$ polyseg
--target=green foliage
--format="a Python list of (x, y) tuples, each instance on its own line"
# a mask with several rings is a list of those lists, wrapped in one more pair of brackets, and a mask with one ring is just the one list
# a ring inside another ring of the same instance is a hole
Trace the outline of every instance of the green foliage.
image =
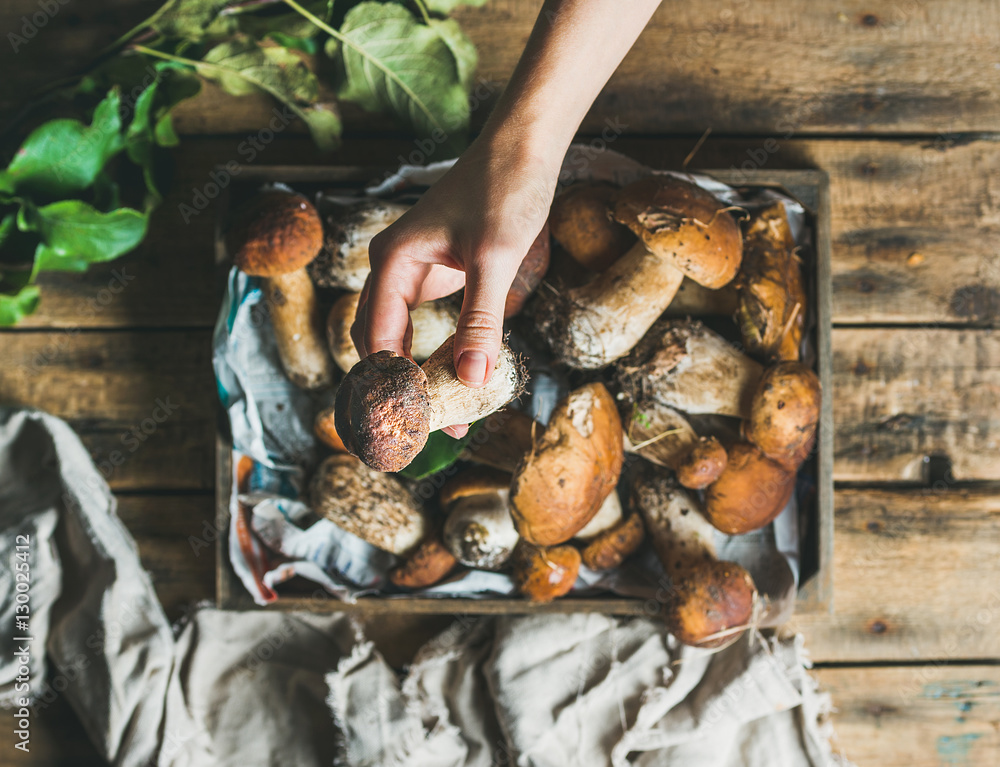
[(402, 476), (413, 479), (421, 479), (445, 469), (454, 463), (476, 433), (482, 427), (483, 421), (471, 425), (467, 434), (460, 439), (455, 439), (440, 431), (436, 431), (429, 434), (427, 442), (421, 451), (408, 466), (399, 472)]
[(341, 31), (343, 38), (338, 50), (344, 64), (345, 80), (339, 92), (342, 99), (356, 102), (368, 110), (389, 112), (422, 136), (432, 136), (440, 143), (456, 149), (464, 141), (469, 121), (468, 91), (476, 64), (476, 52), (452, 20), (431, 20), (431, 25), (423, 24), (405, 8), (399, 5), (364, 2), (348, 11)]
[(488, 0), (422, 0), (429, 11), (445, 15), (449, 14), (460, 6), (474, 6), (478, 7), (485, 4)]

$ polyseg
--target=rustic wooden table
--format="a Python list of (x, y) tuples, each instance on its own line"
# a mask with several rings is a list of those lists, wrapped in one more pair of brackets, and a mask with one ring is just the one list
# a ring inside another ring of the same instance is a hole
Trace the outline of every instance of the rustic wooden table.
[[(707, 127), (714, 131), (692, 165), (703, 168), (824, 168), (832, 184), (836, 522), (832, 612), (795, 618), (816, 663), (818, 680), (835, 696), (838, 746), (861, 766), (991, 765), (1000, 763), (1000, 382), (1000, 80), (1000, 6), (986, 0), (755, 0), (712, 0), (689, 4), (666, 1), (581, 128), (581, 137), (598, 136), (609, 120), (624, 132), (611, 146), (656, 167), (677, 167)], [(185, 222), (177, 208), (205, 186), (212, 166), (236, 159), (238, 142), (264, 124), (272, 106), (264, 99), (235, 100), (210, 88), (178, 113), (183, 140), (169, 197), (156, 214), (146, 245), (125, 259), (80, 275), (45, 277), (41, 308), (18, 328), (1, 333), (0, 400), (42, 408), (66, 419), (81, 435), (119, 498), (119, 514), (134, 535), (170, 617), (214, 593), (214, 551), (191, 543), (212, 534), (215, 401), (209, 342), (222, 288), (212, 254), (213, 208)], [(0, 45), (0, 114), (8, 116), (43, 84), (76, 68), (160, 4), (157, 0), (96, 0), (63, 5), (43, 30), (16, 54)], [(414, 147), (385, 121), (350, 112), (343, 151), (322, 157), (294, 126), (266, 147), (257, 164), (392, 163)], [(527, 0), (495, 0), (458, 16), (481, 52), (480, 77), (495, 93), (512, 69), (541, 3)], [(68, 705), (58, 701), (34, 722), (30, 765), (100, 764)], [(396, 664), (444, 622), (383, 617), (369, 626)], [(177, 410), (114, 468), (107, 460), (128, 431), (168, 397)], [(38, 0), (6, 0), (0, 8), (0, 31), (17, 30)], [(12, 734), (1, 729), (0, 750), (10, 754)]]

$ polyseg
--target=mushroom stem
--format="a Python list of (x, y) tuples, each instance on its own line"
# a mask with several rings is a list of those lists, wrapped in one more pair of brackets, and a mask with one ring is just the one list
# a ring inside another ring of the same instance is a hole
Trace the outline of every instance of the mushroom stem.
[(302, 268), (285, 274), (263, 278), (263, 288), (271, 319), (278, 351), (286, 373), (291, 381), (297, 386), (304, 389), (314, 389), (330, 385), (333, 379), (333, 365), (324, 341), (315, 290), (306, 270)]
[(427, 392), (430, 403), (430, 420), (429, 431), (435, 431), (450, 425), (471, 423), (492, 413), (518, 396), (523, 389), (526, 374), (523, 366), (506, 344), (502, 346), (493, 374), (486, 385), (477, 389), (468, 387), (458, 378), (454, 365), (454, 334), (433, 353), (421, 367), (427, 378)]

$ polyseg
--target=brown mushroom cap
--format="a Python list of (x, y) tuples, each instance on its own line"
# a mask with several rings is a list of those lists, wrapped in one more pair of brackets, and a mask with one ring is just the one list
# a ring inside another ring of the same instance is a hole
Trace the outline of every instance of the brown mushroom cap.
[(706, 560), (684, 576), (674, 579), (672, 592), (664, 607), (666, 621), (672, 633), (685, 644), (708, 648), (720, 646), (732, 640), (732, 634), (710, 640), (707, 638), (731, 629), (748, 626), (752, 618), (755, 588), (752, 578), (743, 567), (728, 561)]
[(676, 468), (677, 477), (680, 484), (689, 489), (700, 490), (705, 488), (717, 480), (724, 470), (728, 461), (728, 457), (724, 447), (714, 436), (706, 437), (702, 436), (694, 445), (689, 453)]
[(317, 469), (310, 486), (309, 494), (312, 508), (316, 513), (374, 546), (398, 555), (405, 555), (416, 547), (425, 536), (427, 529), (426, 518), (413, 496), (394, 478), (369, 468), (356, 458), (345, 454), (335, 454), (323, 461)]
[(367, 357), (352, 368), (341, 384), (335, 403), (335, 426), (348, 451), (379, 471), (396, 472), (408, 465), (424, 446), (428, 437), (431, 411), (426, 376), (422, 369), (410, 360), (384, 349)]
[(769, 458), (756, 446), (741, 441), (729, 449), (727, 466), (718, 479), (707, 489), (705, 499), (705, 513), (710, 522), (719, 530), (731, 535), (743, 534), (758, 529), (771, 522), (788, 504), (795, 485), (795, 474)]
[(594, 182), (580, 182), (570, 186), (555, 198), (550, 211), (549, 222), (553, 239), (579, 264), (595, 272), (602, 272), (627, 251), (635, 241), (634, 235), (624, 226), (611, 219), (611, 203), (618, 190), (609, 184)]
[(581, 562), (581, 555), (574, 547), (567, 545), (548, 548), (535, 546), (522, 541), (517, 547), (512, 558), (512, 576), (518, 591), (532, 601), (546, 602), (562, 596), (569, 592), (575, 583)]
[(511, 483), (511, 474), (500, 470), (483, 466), (478, 466), (463, 471), (446, 481), (439, 491), (439, 503), (442, 509), (447, 510), (453, 503), (462, 498), (487, 493), (494, 493), (500, 491), (508, 491)]
[(541, 282), (547, 272), (550, 262), (550, 243), (549, 226), (547, 222), (533, 242), (521, 263), (506, 297), (504, 312), (504, 319), (512, 317), (520, 313), (525, 303)]
[(293, 272), (304, 267), (314, 259), (322, 246), (323, 234), (320, 218), (313, 204), (299, 195), (281, 191), (269, 191), (256, 196), (238, 211), (227, 238), (235, 265), (245, 273), (252, 276), (269, 277)]
[(396, 586), (413, 589), (429, 587), (441, 580), (455, 568), (457, 560), (436, 536), (423, 541), (405, 561), (390, 572), (390, 581)]
[(709, 288), (721, 288), (735, 277), (742, 259), (742, 245), (740, 228), (723, 203), (701, 187), (673, 176), (657, 174), (646, 177), (626, 186), (619, 192), (614, 211), (615, 219), (630, 228), (643, 242), (649, 251), (657, 255), (695, 281)]
[(335, 413), (333, 407), (328, 407), (319, 412), (316, 417), (314, 423), (314, 434), (325, 444), (337, 452), (348, 453), (347, 449), (336, 430), (335, 421)]
[(640, 513), (634, 512), (609, 529), (604, 531), (587, 544), (582, 553), (582, 561), (591, 570), (606, 570), (620, 566), (624, 560), (638, 549), (645, 537), (645, 530)]
[(617, 484), (623, 461), (623, 438), (621, 424), (615, 401), (602, 383), (592, 383), (574, 390), (556, 406), (544, 431), (515, 473), (511, 486), (511, 512), (521, 537), (537, 545), (554, 545), (568, 540), (588, 523)]
[(750, 416), (746, 423), (746, 437), (759, 447), (764, 454), (791, 470), (795, 470), (811, 449), (815, 436), (820, 413), (821, 396), (819, 379), (815, 372), (800, 362), (782, 362), (765, 371), (754, 396)]

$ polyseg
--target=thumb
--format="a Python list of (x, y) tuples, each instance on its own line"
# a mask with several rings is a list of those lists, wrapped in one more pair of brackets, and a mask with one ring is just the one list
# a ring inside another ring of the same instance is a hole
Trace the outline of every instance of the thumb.
[(485, 385), (491, 376), (497, 361), (502, 341), (503, 315), (506, 295), (514, 276), (506, 275), (494, 267), (475, 265), (467, 271), (463, 304), (455, 336), (454, 351), (454, 363), (459, 379), (468, 386), (475, 388)]

